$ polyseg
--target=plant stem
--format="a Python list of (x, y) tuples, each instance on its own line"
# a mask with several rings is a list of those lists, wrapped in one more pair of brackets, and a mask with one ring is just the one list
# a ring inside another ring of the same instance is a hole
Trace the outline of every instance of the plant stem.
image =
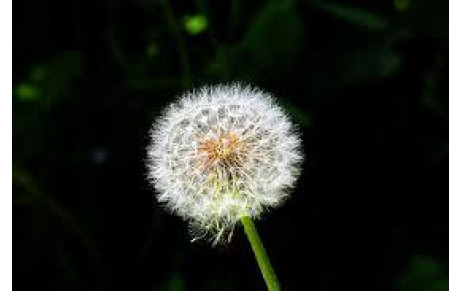
[(244, 229), (256, 258), (257, 262), (267, 286), (269, 291), (279, 291), (280, 287), (275, 273), (268, 256), (261, 241), (252, 219), (248, 216), (243, 216), (241, 219)]
[(169, 0), (162, 0), (161, 3), (163, 5), (165, 16), (173, 37), (175, 39), (179, 56), (179, 60), (181, 67), (181, 84), (183, 88), (189, 88), (191, 81), (191, 73), (189, 56), (187, 50), (185, 37), (182, 34), (180, 25), (176, 19), (172, 8), (170, 5)]

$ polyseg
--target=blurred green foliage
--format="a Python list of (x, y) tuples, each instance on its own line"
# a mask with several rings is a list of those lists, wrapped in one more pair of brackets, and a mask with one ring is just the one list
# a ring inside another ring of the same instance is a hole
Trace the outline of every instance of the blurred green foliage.
[(396, 285), (397, 290), (418, 291), (445, 291), (449, 290), (449, 286), (446, 272), (438, 261), (426, 256), (416, 255), (413, 258), (404, 275), (403, 275), (397, 280)]
[(184, 21), (184, 25), (187, 32), (193, 35), (199, 34), (203, 32), (206, 28), (208, 24), (207, 22), (207, 18), (205, 16), (201, 15), (196, 15), (192, 16), (186, 16)]
[(405, 11), (409, 9), (410, 5), (410, 0), (394, 0), (394, 4), (396, 9), (400, 11)]
[(35, 86), (29, 83), (21, 83), (16, 86), (15, 90), (15, 94), (19, 100), (26, 101), (32, 101), (37, 99), (39, 95), (38, 90)]
[(389, 29), (389, 25), (385, 19), (375, 14), (358, 8), (345, 6), (341, 4), (337, 4), (331, 3), (324, 1), (313, 1), (312, 3), (319, 8), (344, 21), (361, 26), (365, 27), (371, 30), (380, 31)]
[[(447, 290), (446, 235), (446, 179), (448, 148), (448, 1), (410, 0), (366, 1), (293, 0), (285, 1), (196, 1), (186, 2), (162, 0), (116, 1), (21, 1), (14, 18), (13, 123), (14, 281), (20, 290), (253, 290), (264, 285), (243, 237), (236, 237), (230, 246), (212, 251), (207, 244), (190, 245), (185, 223), (163, 211), (152, 196), (152, 189), (145, 180), (145, 148), (152, 119), (181, 92), (204, 84), (239, 81), (256, 85), (274, 94), (293, 118), (304, 138), (306, 158), (304, 171), (292, 200), (262, 221), (261, 231), (285, 290), (341, 290), (344, 286), (359, 290)], [(402, 229), (402, 240), (393, 229)]]

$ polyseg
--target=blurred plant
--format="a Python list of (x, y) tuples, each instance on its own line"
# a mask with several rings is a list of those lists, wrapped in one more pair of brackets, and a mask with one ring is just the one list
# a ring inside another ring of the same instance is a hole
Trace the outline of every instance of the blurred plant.
[(15, 86), (14, 95), (20, 101), (26, 102), (39, 101), (48, 104), (64, 99), (69, 96), (69, 92), (75, 84), (76, 79), (81, 75), (83, 69), (82, 66), (82, 54), (74, 51), (65, 51), (45, 62), (36, 64), (30, 69), (28, 78), (20, 82)]
[(39, 95), (38, 93), (38, 89), (33, 84), (24, 82), (18, 84), (15, 89), (15, 93), (18, 99), (22, 101), (33, 101), (37, 99)]
[(177, 103), (172, 104), (154, 126), (151, 134), (152, 142), (148, 149), (148, 158), (149, 178), (159, 192), (158, 200), (164, 203), (170, 211), (179, 215), (190, 222), (191, 229), (195, 236), (194, 240), (211, 234), (215, 243), (230, 241), (235, 225), (240, 221), (250, 242), (269, 290), (278, 290), (279, 286), (274, 272), (252, 220), (260, 217), (264, 210), (280, 205), (288, 196), (288, 189), (292, 188), (299, 174), (302, 157), (300, 150), (300, 140), (289, 119), (268, 94), (256, 89), (235, 84), (205, 88), (185, 94)]
[(400, 276), (396, 282), (396, 290), (417, 291), (448, 291), (448, 280), (440, 262), (430, 257), (422, 255), (415, 255), (412, 260), (406, 271)]
[(401, 11), (405, 11), (409, 9), (410, 5), (410, 0), (394, 0), (394, 5), (396, 10)]
[[(72, 235), (72, 238), (76, 238), (85, 249), (89, 260), (89, 264), (93, 270), (98, 274), (100, 280), (97, 284), (102, 288), (103, 284), (101, 273), (102, 272), (101, 263), (101, 259), (99, 253), (96, 249), (89, 235), (77, 218), (55, 200), (41, 191), (32, 176), (25, 170), (13, 164), (12, 178), (14, 186), (23, 190), (13, 194), (13, 202), (15, 206), (33, 208), (35, 207), (45, 212), (49, 212), (55, 218), (65, 226)], [(55, 255), (62, 265), (69, 273), (72, 278), (71, 283), (74, 284), (78, 283), (76, 272), (66, 249), (62, 237), (55, 241), (56, 245), (51, 245), (50, 248), (54, 248)], [(41, 222), (45, 224), (50, 222)]]
[[(167, 102), (171, 92), (209, 81), (222, 82), (236, 79), (270, 88), (280, 97), (279, 102), (297, 124), (307, 131), (312, 154), (317, 155), (320, 168), (331, 156), (323, 153), (344, 152), (343, 145), (354, 145), (361, 126), (369, 126), (368, 132), (378, 132), (380, 148), (354, 147), (353, 162), (369, 150), (398, 157), (401, 149), (430, 156), (430, 161), (443, 161), (448, 154), (448, 140), (444, 133), (448, 116), (447, 84), (448, 78), (448, 1), (336, 1), (332, 0), (242, 1), (217, 2), (197, 0), (187, 2), (142, 0), (138, 1), (108, 1), (87, 5), (73, 1), (60, 3), (59, 9), (38, 5), (19, 15), (14, 44), (13, 123), (14, 159), (23, 169), (13, 169), (15, 217), (27, 216), (24, 223), (18, 218), (15, 237), (40, 238), (47, 246), (41, 249), (33, 239), (21, 239), (16, 266), (29, 266), (29, 273), (18, 272), (18, 282), (33, 282), (30, 277), (50, 275), (50, 282), (61, 282), (60, 275), (43, 266), (36, 269), (30, 264), (33, 258), (49, 252), (62, 259), (63, 270), (71, 275), (76, 271), (75, 289), (83, 285), (79, 261), (93, 259), (94, 271), (86, 263), (82, 266), (95, 274), (109, 275), (107, 283), (118, 285), (135, 275), (139, 282), (154, 280), (159, 290), (184, 290), (195, 270), (182, 265), (170, 267), (157, 261), (169, 256), (158, 237), (168, 237), (168, 251), (179, 253), (185, 248), (174, 245), (169, 234), (171, 219), (164, 223), (161, 214), (154, 212), (152, 225), (132, 273), (122, 278), (118, 274), (125, 266), (139, 235), (139, 221), (147, 222), (152, 209), (144, 204), (149, 195), (137, 195), (130, 210), (126, 205), (124, 188), (136, 191), (139, 163), (132, 155), (144, 146), (132, 142), (141, 129), (150, 126), (151, 113)], [(399, 290), (423, 290), (447, 285), (447, 277), (435, 275), (427, 257), (421, 257), (402, 275)], [(338, 125), (359, 113), (360, 121), (340, 133), (324, 129), (324, 122), (334, 124), (329, 112), (339, 101), (344, 103)], [(427, 180), (438, 186), (438, 164), (424, 163), (420, 170), (435, 171)], [(371, 114), (375, 104), (382, 108), (394, 105), (397, 111), (385, 111), (384, 116)], [(292, 277), (291, 284), (302, 278), (292, 266), (284, 272)], [(220, 285), (209, 290), (223, 290), (225, 279), (207, 275)], [(338, 140), (340, 146), (322, 147), (321, 140)], [(375, 127), (365, 119), (371, 115), (386, 125)], [(375, 175), (365, 183), (378, 188), (382, 182)], [(114, 189), (104, 179), (117, 180), (121, 171), (123, 179)], [(280, 233), (298, 229), (293, 226), (276, 232), (279, 238), (294, 237)], [(100, 264), (101, 258), (116, 258), (116, 263)], [(411, 216), (417, 207), (408, 207), (402, 215)], [(406, 143), (420, 134), (417, 146)], [(159, 250), (154, 260), (145, 259), (155, 250)], [(232, 290), (237, 290), (238, 276), (229, 275), (235, 281)], [(412, 130), (400, 140), (399, 131)], [(420, 173), (416, 171), (401, 171), (408, 182), (407, 173)], [(119, 212), (129, 211), (119, 222)], [(78, 188), (74, 186), (74, 175), (78, 175)], [(157, 280), (163, 276), (168, 279), (159, 285)], [(336, 172), (328, 170), (326, 181)], [(320, 271), (313, 259), (309, 265)], [(292, 244), (286, 251), (297, 252)], [(221, 262), (212, 261), (219, 271)], [(403, 158), (399, 169), (406, 169)], [(362, 100), (358, 97), (361, 91), (366, 93)], [(111, 155), (105, 162), (109, 145)], [(436, 195), (436, 201), (441, 201), (443, 195)], [(283, 257), (283, 250), (277, 250), (277, 255)], [(183, 257), (182, 262), (190, 262), (189, 257)], [(314, 188), (309, 197), (316, 197)], [(224, 266), (233, 266), (226, 259)], [(430, 263), (441, 264), (433, 258)], [(330, 229), (319, 225), (318, 229)]]
[(164, 11), (165, 17), (172, 35), (176, 43), (179, 56), (179, 60), (181, 68), (181, 84), (184, 88), (188, 87), (191, 81), (190, 62), (185, 40), (184, 36), (182, 35), (180, 27), (172, 9), (169, 2), (166, 0), (161, 1)]
[(313, 5), (325, 11), (338, 18), (360, 26), (366, 27), (371, 30), (380, 31), (388, 29), (389, 25), (387, 21), (383, 18), (376, 14), (353, 7), (345, 6), (333, 3), (329, 3), (322, 1), (312, 1)]
[(208, 25), (207, 18), (203, 15), (195, 15), (193, 16), (186, 16), (184, 22), (184, 26), (187, 32), (193, 35), (195, 35), (199, 34), (204, 31), (207, 27)]

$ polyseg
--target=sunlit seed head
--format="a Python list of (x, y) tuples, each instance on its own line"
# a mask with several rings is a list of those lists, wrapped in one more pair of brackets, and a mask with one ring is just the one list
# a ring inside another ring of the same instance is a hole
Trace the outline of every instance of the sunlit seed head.
[(168, 209), (189, 221), (195, 233), (209, 234), (217, 241), (224, 240), (244, 214), (257, 219), (265, 209), (279, 205), (287, 196), (299, 174), (302, 157), (300, 149), (300, 139), (288, 117), (270, 95), (257, 89), (234, 84), (202, 88), (185, 94), (176, 102), (170, 105), (164, 113), (155, 123), (151, 132), (151, 143), (148, 148), (148, 175), (158, 193), (157, 197)]

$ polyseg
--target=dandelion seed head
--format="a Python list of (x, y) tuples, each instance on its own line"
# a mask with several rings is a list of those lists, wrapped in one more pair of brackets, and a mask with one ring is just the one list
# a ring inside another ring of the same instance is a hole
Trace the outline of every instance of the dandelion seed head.
[(186, 93), (166, 109), (164, 113), (155, 123), (151, 131), (151, 142), (147, 150), (148, 177), (158, 192), (157, 198), (171, 211), (189, 221), (198, 238), (197, 230), (204, 235), (209, 234), (217, 241), (222, 240), (227, 232), (230, 235), (235, 225), (244, 214), (255, 219), (259, 218), (263, 211), (281, 204), (289, 194), (300, 172), (300, 166), (302, 159), (300, 138), (289, 118), (269, 94), (252, 87), (233, 84), (207, 87)]

